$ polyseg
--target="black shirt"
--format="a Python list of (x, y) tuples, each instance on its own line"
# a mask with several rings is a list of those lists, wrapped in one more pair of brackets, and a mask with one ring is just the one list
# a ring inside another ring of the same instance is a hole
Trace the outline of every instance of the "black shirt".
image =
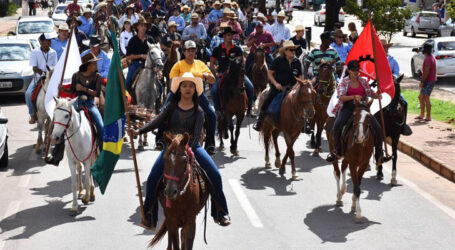
[(152, 24), (150, 29), (147, 29), (146, 32), (147, 39), (148, 39), (150, 43), (156, 43), (160, 40), (157, 40), (161, 34), (160, 35), (160, 31), (157, 25), (153, 24)]
[(296, 45), (300, 45), (300, 46), (296, 48), (296, 54), (295, 54), (298, 59), (302, 54), (304, 49), (306, 49), (306, 41), (303, 37), (299, 40), (296, 39), (296, 36), (295, 36), (290, 39)]
[[(126, 50), (126, 54), (127, 56), (132, 55), (136, 55), (147, 54), (149, 50), (149, 45), (148, 47), (147, 39), (143, 40), (145, 41), (143, 42), (139, 39), (137, 35), (136, 35), (132, 37), (127, 46)], [(146, 61), (143, 59), (142, 59), (137, 59), (135, 60), (142, 63)]]
[(175, 32), (173, 34), (169, 34), (169, 33), (163, 36), (163, 38), (161, 40), (161, 44), (163, 44), (165, 46), (170, 48), (172, 46), (172, 42), (175, 41), (181, 41), (181, 35), (179, 33)]
[(243, 50), (237, 45), (235, 45), (228, 50), (225, 47), (223, 42), (222, 44), (217, 47), (213, 50), (212, 57), (216, 59), (217, 60), (219, 65), (218, 69), (218, 73), (224, 73), (229, 68), (230, 60), (234, 59), (237, 57), (242, 57), (243, 55)]
[(82, 91), (76, 91), (76, 84), (80, 84), (85, 87), (89, 89), (97, 92), (96, 96), (99, 97), (100, 94), (102, 77), (99, 73), (95, 73), (94, 75), (87, 77), (83, 75), (79, 70), (78, 72), (74, 73), (72, 77), (71, 90), (73, 93), (75, 92), (77, 96), (86, 95), (88, 99), (89, 100), (94, 98), (94, 97)]
[(273, 77), (274, 75), (275, 80), (283, 86), (293, 86), (296, 82), (295, 77), (302, 75), (302, 65), (300, 61), (295, 57), (291, 63), (284, 57), (282, 56), (277, 57), (279, 58), (274, 59), (274, 60), (270, 69), (274, 71)]

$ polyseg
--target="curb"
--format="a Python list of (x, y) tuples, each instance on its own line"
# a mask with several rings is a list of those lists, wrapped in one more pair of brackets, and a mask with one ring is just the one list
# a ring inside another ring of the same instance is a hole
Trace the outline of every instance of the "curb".
[[(398, 143), (398, 150), (419, 161), (423, 165), (437, 173), (443, 177), (455, 183), (455, 171), (447, 166), (447, 165), (439, 160), (434, 158), (430, 155), (424, 152), (420, 149), (410, 143), (400, 140)], [(391, 144), (391, 139), (387, 138), (388, 144)]]

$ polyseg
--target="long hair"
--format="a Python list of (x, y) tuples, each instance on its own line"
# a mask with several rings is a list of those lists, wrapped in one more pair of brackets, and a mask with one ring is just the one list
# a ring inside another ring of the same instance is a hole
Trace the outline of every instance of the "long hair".
[[(181, 82), (176, 92), (171, 98), (170, 101), (176, 105), (180, 101), (181, 97), (181, 92), (180, 87), (181, 89)], [(194, 110), (195, 114), (198, 110), (199, 104), (199, 96), (198, 96), (195, 84), (194, 83), (195, 89), (195, 90), (193, 94), (192, 99), (194, 106), (195, 109)]]

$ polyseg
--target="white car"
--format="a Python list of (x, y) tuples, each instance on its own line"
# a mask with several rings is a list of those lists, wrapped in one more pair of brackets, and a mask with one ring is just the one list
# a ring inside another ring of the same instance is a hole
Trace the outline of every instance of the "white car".
[(305, 0), (292, 0), (291, 4), (293, 8), (299, 9), (303, 9), (305, 6)]
[[(82, 8), (86, 9), (88, 4), (89, 5), (92, 7), (91, 9), (93, 9), (93, 4), (94, 5), (92, 1), (90, 0), (78, 0), (78, 6), (79, 4)], [(65, 4), (69, 4), (75, 2), (71, 0), (66, 0)]]
[[(321, 8), (317, 11), (315, 12), (314, 17), (314, 24), (317, 26), (322, 26), (323, 23), (325, 23), (326, 17), (326, 4), (321, 4)], [(344, 26), (345, 13), (343, 9), (341, 7), (339, 13), (338, 18), (339, 22)]]
[(7, 145), (8, 135), (7, 124), (8, 120), (4, 115), (1, 108), (0, 109), (0, 168), (4, 168), (7, 167), (8, 163), (8, 143)]
[[(436, 59), (436, 72), (438, 78), (453, 77), (455, 76), (455, 37), (440, 37), (428, 39), (425, 43), (429, 43), (433, 44), (433, 54)], [(423, 44), (422, 47), (412, 49), (416, 54), (412, 57), (411, 62), (411, 70), (413, 76), (417, 76), (419, 71), (422, 72), (422, 67), (425, 57), (425, 56), (422, 52)]]
[(15, 35), (19, 38), (38, 39), (42, 33), (54, 33), (55, 37), (57, 35), (54, 29), (54, 23), (52, 19), (48, 17), (36, 16), (32, 17), (25, 17), (21, 18), (17, 21), (15, 31)]
[(69, 5), (67, 4), (59, 4), (55, 9), (52, 15), (52, 19), (54, 22), (54, 24), (57, 28), (61, 23), (65, 23), (68, 18), (67, 16), (64, 12), (65, 8)]

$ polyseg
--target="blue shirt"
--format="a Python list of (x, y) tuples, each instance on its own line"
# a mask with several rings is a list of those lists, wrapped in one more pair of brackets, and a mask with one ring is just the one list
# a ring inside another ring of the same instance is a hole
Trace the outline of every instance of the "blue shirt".
[[(202, 23), (198, 23), (196, 27), (195, 27), (192, 25), (186, 26), (183, 32), (182, 39), (182, 40), (186, 41), (187, 40), (194, 40), (199, 39), (204, 40), (207, 38), (207, 34), (204, 26)], [(192, 38), (191, 39), (190, 35), (195, 33), (196, 37)]]
[(60, 58), (67, 44), (69, 39), (67, 39), (64, 41), (63, 42), (57, 37), (58, 38), (54, 38), (51, 42), (51, 48), (55, 50), (57, 53), (57, 59), (61, 59)]
[(177, 25), (177, 30), (181, 32), (185, 27), (185, 23), (184, 19), (180, 16), (174, 16), (174, 15), (169, 18), (168, 23), (172, 21), (174, 21)]
[(393, 56), (389, 55), (387, 57), (392, 73), (392, 74), (394, 77), (398, 77), (399, 75), (400, 70), (398, 62), (395, 60)]
[(217, 47), (224, 42), (224, 38), (220, 37), (217, 33), (217, 35), (213, 36), (211, 41), (210, 44), (210, 48), (212, 51)]
[(350, 51), (352, 47), (352, 45), (344, 43), (342, 43), (339, 47), (334, 41), (330, 46), (337, 51), (338, 54), (340, 58), (340, 62), (346, 62), (347, 56)]
[(89, 37), (93, 34), (94, 30), (93, 24), (93, 20), (94, 19), (90, 18), (88, 20), (83, 17), (78, 19), (79, 20), (83, 23), (77, 28), (81, 31), (82, 31)]
[(223, 16), (223, 11), (222, 9), (216, 10), (217, 9), (212, 9), (209, 14), (208, 17), (209, 22), (211, 23), (215, 22), (220, 18)]
[(124, 0), (114, 0), (114, 5), (116, 6), (120, 5), (123, 1)]
[[(97, 61), (98, 71), (98, 72), (103, 78), (107, 78), (108, 76), (109, 69), (111, 62), (110, 58), (107, 55), (103, 50), (100, 50), (100, 54), (96, 57), (102, 60)], [(88, 49), (81, 54), (81, 58), (82, 57), (90, 52), (90, 49)]]

